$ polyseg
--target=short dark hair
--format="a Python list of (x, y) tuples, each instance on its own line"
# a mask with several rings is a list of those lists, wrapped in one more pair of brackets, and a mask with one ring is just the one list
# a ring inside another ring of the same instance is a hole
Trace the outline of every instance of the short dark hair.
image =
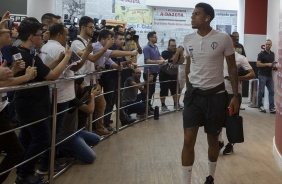
[(109, 37), (107, 36), (111, 35), (112, 38), (114, 35), (115, 34), (111, 31), (106, 29), (104, 29), (100, 31), (102, 32), (99, 33), (98, 41), (101, 41), (101, 39), (105, 39)]
[(79, 23), (79, 28), (80, 30), (82, 26), (86, 27), (89, 23), (93, 23), (94, 25), (94, 20), (91, 18), (87, 16), (84, 16), (80, 18)]
[(124, 36), (124, 33), (117, 31), (119, 32), (115, 32), (114, 38), (117, 38), (119, 36)]
[[(30, 35), (34, 35), (36, 34), (38, 30), (42, 30), (42, 25), (37, 21), (38, 22), (29, 19), (28, 17), (27, 19), (23, 20), (19, 26), (18, 29), (18, 34), (19, 32), (18, 38), (22, 41), (27, 41)], [(35, 20), (37, 20), (36, 18)]]
[(232, 36), (234, 33), (240, 34), (236, 31), (232, 32)]
[(234, 37), (232, 34), (229, 34), (230, 38), (231, 36), (232, 41), (236, 41), (235, 35)]
[(195, 8), (203, 8), (203, 9), (205, 13), (206, 14), (210, 16), (211, 16), (211, 20), (209, 21), (212, 21), (214, 19), (215, 15), (215, 14), (214, 10), (212, 6), (206, 3), (200, 3), (196, 4)]
[(59, 33), (63, 34), (64, 32), (65, 26), (63, 24), (55, 23), (57, 24), (53, 24), (50, 28), (49, 30), (50, 32), (50, 38), (54, 38)]
[(58, 16), (55, 15), (51, 13), (44, 13), (46, 14), (42, 15), (41, 20), (42, 24), (47, 25), (49, 25), (53, 23), (53, 18), (58, 19), (59, 19)]
[(176, 42), (176, 40), (174, 39), (169, 39), (168, 44), (168, 46), (170, 46), (170, 42)]
[(123, 26), (119, 25), (118, 25), (114, 27), (114, 32), (118, 32), (119, 30), (119, 28), (123, 28)]
[(41, 24), (42, 25), (39, 21), (37, 21), (39, 20), (34, 17), (28, 17), (24, 20), (28, 20), (36, 22)]
[(156, 33), (155, 31), (152, 31), (148, 33), (147, 36), (148, 41), (149, 39), (149, 38), (153, 37)]

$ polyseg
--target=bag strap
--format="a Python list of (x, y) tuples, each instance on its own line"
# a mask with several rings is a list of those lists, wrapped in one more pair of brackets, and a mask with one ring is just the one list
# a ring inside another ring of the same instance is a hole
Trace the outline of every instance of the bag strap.
[(72, 41), (78, 40), (82, 42), (85, 47), (86, 47), (85, 43), (84, 42), (81, 38), (77, 37)]

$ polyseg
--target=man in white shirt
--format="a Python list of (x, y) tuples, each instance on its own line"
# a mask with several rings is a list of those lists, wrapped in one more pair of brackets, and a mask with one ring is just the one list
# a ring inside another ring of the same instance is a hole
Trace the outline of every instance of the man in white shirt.
[[(247, 81), (256, 77), (254, 72), (246, 57), (236, 52), (235, 53), (235, 57), (236, 63), (238, 70), (238, 80), (241, 81)], [(228, 67), (225, 61), (224, 66), (224, 74), (225, 78), (224, 83), (225, 81), (225, 87), (228, 94), (228, 101), (229, 103), (233, 96), (233, 94), (232, 86), (229, 79), (228, 71)], [(228, 143), (223, 151), (224, 156), (225, 155), (229, 155), (233, 153), (233, 147), (234, 143)], [(242, 100), (242, 86), (240, 82), (238, 84), (238, 90), (239, 104), (241, 104)], [(221, 149), (224, 145), (222, 137), (222, 133), (220, 133), (219, 136), (219, 143)], [(234, 36), (230, 35), (230, 38), (231, 36), (233, 43), (235, 51), (236, 49), (236, 39)], [(226, 116), (229, 117), (229, 114), (227, 110)], [(227, 125), (226, 128), (228, 127)]]
[[(95, 64), (98, 68), (105, 68), (107, 64), (110, 67), (108, 68), (122, 70), (122, 66), (120, 66), (114, 62), (111, 58), (115, 58), (125, 56), (135, 56), (139, 53), (138, 52), (137, 50), (131, 51), (110, 50), (109, 50), (106, 50), (106, 51), (103, 55)], [(94, 43), (93, 44), (93, 53), (96, 53), (103, 49), (104, 46), (106, 45), (107, 41), (112, 39), (114, 35), (114, 33), (108, 30), (104, 29), (99, 34), (98, 42)], [(113, 131), (113, 129), (110, 125), (110, 122), (104, 122), (105, 127), (110, 131)], [(101, 83), (102, 88), (104, 84)], [(99, 75), (98, 78), (100, 78)]]
[(238, 91), (238, 83), (237, 70), (232, 42), (231, 38), (227, 34), (212, 29), (210, 23), (213, 19), (215, 14), (213, 9), (209, 4), (203, 3), (197, 3), (191, 17), (192, 28), (197, 30), (197, 32), (186, 36), (184, 40), (184, 49), (187, 62), (186, 69), (186, 80), (187, 90), (185, 94), (184, 101), (183, 123), (184, 129), (184, 143), (182, 153), (182, 158), (183, 184), (191, 184), (191, 179), (192, 167), (195, 157), (194, 148), (199, 127), (204, 125), (204, 129), (207, 134), (208, 143), (209, 175), (206, 179), (205, 184), (214, 184), (214, 176), (219, 152), (218, 135), (221, 131), (225, 118), (225, 114), (227, 107), (227, 97), (224, 84), (223, 68), (224, 56), (228, 65), (229, 76), (234, 95), (229, 105), (234, 107), (234, 112), (238, 112), (239, 108)]
[[(93, 19), (87, 16), (82, 16), (79, 22), (80, 35), (79, 33), (78, 38), (74, 40), (71, 45), (72, 50), (76, 52), (80, 52), (84, 50), (85, 49), (87, 44), (91, 39), (93, 35), (95, 30), (94, 21)], [(101, 136), (111, 134), (109, 133), (111, 132), (104, 128), (103, 118), (99, 118), (104, 115), (104, 111), (106, 106), (106, 103), (103, 95), (102, 95), (95, 97), (95, 110), (94, 115), (95, 119), (99, 119), (95, 121), (95, 133), (96, 133)], [(101, 50), (94, 54), (89, 54), (88, 59), (85, 63), (76, 73), (79, 74), (86, 74), (95, 71), (95, 67), (94, 63), (105, 53), (107, 49), (113, 45), (114, 42), (111, 38)], [(90, 86), (90, 77), (93, 76), (93, 82), (96, 87), (96, 88), (101, 90), (101, 88), (98, 81), (96, 81), (96, 75), (90, 75), (86, 77), (85, 78), (85, 86)]]
[[(62, 57), (62, 53), (64, 52), (65, 48), (68, 38), (68, 29), (64, 25), (60, 24), (55, 24), (50, 27), (50, 39), (41, 49), (41, 58), (44, 64), (48, 66), (51, 69), (56, 66), (60, 60), (59, 58)], [(57, 90), (57, 113), (61, 113), (57, 115), (56, 132), (57, 134), (61, 132), (65, 118), (67, 113), (66, 108), (67, 110), (69, 106), (69, 102), (75, 98), (74, 80), (68, 80), (56, 84)], [(76, 71), (83, 66), (88, 56), (93, 49), (90, 43), (82, 56), (81, 60), (71, 67), (67, 67), (63, 73), (60, 78), (66, 77), (70, 77), (74, 76), (74, 71)], [(49, 168), (43, 164), (41, 170), (45, 170)]]

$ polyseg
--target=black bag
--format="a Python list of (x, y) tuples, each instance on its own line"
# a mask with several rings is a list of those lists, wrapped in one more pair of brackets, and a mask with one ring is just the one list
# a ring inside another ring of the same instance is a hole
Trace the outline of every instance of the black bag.
[(171, 63), (167, 63), (165, 64), (160, 66), (160, 70), (166, 74), (169, 75), (177, 75), (178, 73), (178, 65), (175, 65)]
[(231, 143), (240, 143), (244, 142), (243, 122), (243, 118), (240, 116), (236, 114), (233, 115), (227, 119), (226, 126), (226, 132), (228, 140)]

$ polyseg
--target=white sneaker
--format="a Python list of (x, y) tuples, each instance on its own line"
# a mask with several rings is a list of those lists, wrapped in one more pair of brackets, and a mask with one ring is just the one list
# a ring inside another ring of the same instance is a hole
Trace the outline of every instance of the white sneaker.
[(263, 106), (262, 106), (258, 108), (260, 112), (266, 113), (266, 111)]
[(170, 110), (171, 109), (167, 109), (169, 108), (165, 105), (164, 104), (161, 108), (162, 111), (165, 112), (169, 112)]
[(270, 111), (270, 113), (275, 114), (276, 112), (276, 108), (274, 108), (276, 107), (272, 108), (268, 111)]

